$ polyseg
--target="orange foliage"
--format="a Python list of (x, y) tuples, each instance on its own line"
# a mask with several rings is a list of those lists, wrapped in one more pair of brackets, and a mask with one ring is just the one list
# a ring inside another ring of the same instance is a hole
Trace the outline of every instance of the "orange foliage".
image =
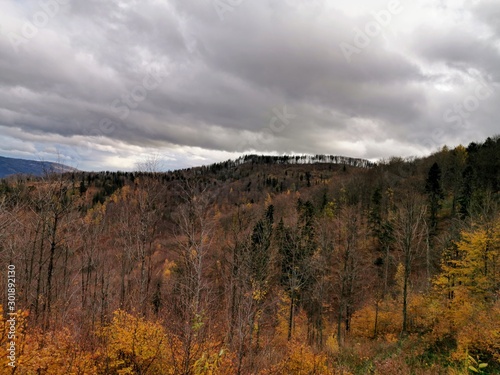
[(68, 329), (64, 329), (53, 333), (45, 333), (39, 332), (31, 333), (25, 337), (23, 352), (18, 361), (17, 371), (22, 374), (44, 374), (49, 375), (56, 374), (79, 375), (93, 375), (97, 373), (97, 368), (95, 364), (95, 355), (82, 350), (72, 336)]
[[(8, 331), (10, 326), (4, 317), (2, 306), (0, 306), (0, 323), (3, 328), (0, 337), (0, 347), (6, 347), (13, 340), (16, 345), (16, 363), (15, 373), (29, 375), (50, 375), (54, 374), (77, 375), (96, 375), (95, 356), (80, 349), (78, 344), (73, 339), (68, 329), (63, 329), (59, 331), (43, 333), (37, 330), (27, 333), (27, 312), (18, 311), (16, 318), (16, 333), (15, 338), (9, 340)], [(4, 373), (13, 373), (12, 368), (8, 366), (6, 361), (2, 361), (0, 369)]]
[[(262, 375), (287, 375), (291, 374), (298, 375), (332, 375), (336, 373), (332, 370), (328, 368), (326, 355), (322, 353), (316, 353), (308, 346), (297, 341), (292, 341), (288, 346), (285, 358), (280, 362), (269, 370), (265, 370), (260, 373)], [(345, 371), (344, 374), (348, 375)]]

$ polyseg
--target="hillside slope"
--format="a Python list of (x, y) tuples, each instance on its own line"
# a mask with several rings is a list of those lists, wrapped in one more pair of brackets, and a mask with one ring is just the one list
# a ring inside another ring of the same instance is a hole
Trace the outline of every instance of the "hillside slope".
[(0, 156), (0, 178), (16, 174), (24, 174), (28, 175), (41, 176), (46, 173), (50, 173), (54, 172), (58, 173), (65, 172), (76, 171), (76, 169), (62, 164), (42, 161), (38, 161), (22, 159), (3, 157)]
[[(443, 149), (425, 158), (395, 158), (373, 165), (351, 158), (295, 158), (249, 156), (208, 166), (168, 172), (74, 172), (46, 178), (20, 178), (0, 180), (0, 234), (0, 269), (15, 270), (15, 282), (0, 278), (0, 288), (16, 294), (17, 324), (23, 331), (17, 342), (20, 373), (69, 374), (66, 358), (72, 358), (73, 374), (217, 374), (221, 375), (356, 374), (408, 375), (413, 374), (468, 374), (471, 367), (483, 374), (500, 374), (500, 137), (483, 142)], [(9, 323), (3, 317), (4, 334), (0, 336), (0, 345), (7, 346)], [(9, 306), (9, 293), (2, 293), (0, 303), (4, 312)]]

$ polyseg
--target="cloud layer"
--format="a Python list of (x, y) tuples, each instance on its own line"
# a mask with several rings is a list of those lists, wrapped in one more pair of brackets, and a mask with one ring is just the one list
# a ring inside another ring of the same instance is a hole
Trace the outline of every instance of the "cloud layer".
[(500, 74), (500, 4), (496, 1), (426, 0), (408, 1), (351, 0), (347, 6), (326, 0), (168, 0), (122, 1), (28, 0), (20, 2), (8, 1), (0, 16), (0, 154), (7, 156), (59, 160), (81, 169), (129, 169), (153, 152), (161, 155), (166, 169), (197, 165), (234, 157), (243, 152), (337, 154), (375, 159), (397, 155), (423, 155), (445, 144), (454, 145), (482, 139), (498, 133)]

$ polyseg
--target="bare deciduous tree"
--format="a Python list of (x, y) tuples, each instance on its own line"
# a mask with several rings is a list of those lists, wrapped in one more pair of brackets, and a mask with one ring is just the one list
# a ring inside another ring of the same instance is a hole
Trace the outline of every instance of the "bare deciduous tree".
[(402, 258), (402, 263), (404, 268), (403, 283), (403, 305), (402, 312), (403, 316), (402, 331), (402, 335), (406, 335), (408, 331), (408, 298), (410, 278), (413, 262), (415, 258), (421, 249), (422, 243), (425, 238), (426, 232), (425, 218), (426, 212), (426, 207), (422, 202), (422, 198), (414, 193), (410, 193), (399, 203), (394, 222), (394, 235), (396, 246), (400, 251)]
[(180, 186), (181, 194), (180, 198), (182, 202), (179, 206), (175, 216), (178, 263), (177, 268), (177, 280), (175, 301), (178, 317), (181, 324), (181, 340), (183, 344), (183, 352), (182, 367), (185, 374), (189, 374), (189, 370), (193, 360), (200, 354), (207, 334), (205, 317), (210, 295), (209, 285), (205, 277), (207, 256), (212, 244), (215, 225), (214, 213), (210, 195), (207, 190), (198, 191), (197, 187), (186, 182), (184, 186)]

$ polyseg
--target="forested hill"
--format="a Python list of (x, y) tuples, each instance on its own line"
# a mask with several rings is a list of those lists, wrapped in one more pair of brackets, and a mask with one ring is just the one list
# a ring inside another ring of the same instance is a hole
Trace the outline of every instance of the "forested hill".
[(362, 168), (367, 168), (375, 166), (376, 164), (365, 159), (355, 158), (343, 156), (331, 155), (324, 155), (320, 154), (316, 155), (289, 155), (277, 156), (255, 155), (244, 155), (235, 161), (237, 164), (242, 163), (263, 164), (307, 164), (324, 163), (339, 164)]
[(364, 159), (341, 156), (329, 155), (292, 155), (274, 156), (249, 154), (251, 155), (245, 155), (235, 160), (229, 160), (221, 163), (217, 163), (204, 167), (200, 168), (212, 170), (217, 169), (234, 167), (242, 164), (249, 163), (254, 165), (271, 164), (291, 165), (296, 164), (315, 164), (319, 163), (338, 164), (361, 168), (369, 168), (374, 166), (377, 164)]
[[(442, 149), (426, 158), (393, 158), (373, 164), (355, 159), (328, 157), (293, 158), (252, 156), (209, 166), (162, 173), (155, 171), (86, 173), (76, 171), (42, 178), (8, 178), (0, 181), (0, 269), (15, 268), (17, 321), (18, 373), (32, 374), (217, 374), (221, 375), (356, 374), (500, 374), (500, 140), (497, 136), (480, 143)], [(6, 347), (10, 325), (4, 317), (0, 346)], [(10, 306), (7, 292), (0, 295), (4, 312)], [(5, 278), (0, 278), (0, 290), (13, 290)]]
[(40, 176), (51, 173), (60, 173), (77, 170), (76, 169), (59, 163), (54, 163), (50, 162), (29, 160), (3, 157), (0, 156), (0, 178), (2, 178), (11, 175), (19, 174), (35, 176)]

